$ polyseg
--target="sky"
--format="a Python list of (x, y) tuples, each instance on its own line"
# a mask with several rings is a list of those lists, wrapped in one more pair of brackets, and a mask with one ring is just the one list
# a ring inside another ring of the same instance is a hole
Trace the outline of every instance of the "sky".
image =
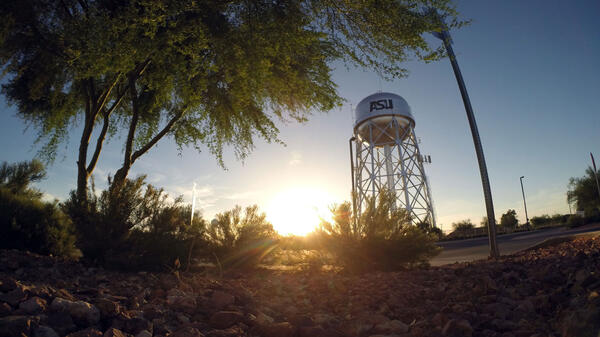
[[(454, 50), (469, 92), (485, 153), (497, 219), (509, 209), (515, 209), (521, 223), (525, 220), (519, 177), (523, 176), (529, 216), (570, 212), (566, 197), (569, 178), (583, 175), (590, 162), (590, 151), (600, 158), (600, 31), (597, 24), (600, 1), (498, 1), (464, 0), (456, 3), (462, 18), (473, 20), (470, 25), (451, 32)], [(166, 190), (173, 197), (183, 195), (187, 203), (192, 201), (192, 185), (196, 183), (197, 206), (207, 219), (236, 205), (247, 206), (257, 203), (277, 228), (288, 220), (287, 229), (310, 221), (307, 213), (316, 212), (326, 218), (328, 205), (350, 199), (351, 186), (348, 141), (352, 134), (354, 120), (352, 109), (362, 98), (380, 90), (401, 95), (410, 105), (416, 122), (415, 133), (421, 140), (420, 151), (431, 156), (433, 162), (425, 167), (430, 182), (438, 224), (447, 232), (453, 223), (467, 218), (478, 225), (486, 211), (475, 152), (463, 104), (449, 60), (445, 59), (432, 63), (411, 61), (404, 65), (410, 72), (408, 77), (387, 82), (371, 72), (335, 63), (332, 75), (340, 94), (346, 101), (342, 108), (327, 112), (316, 112), (306, 124), (280, 124), (280, 137), (286, 146), (258, 141), (252, 155), (240, 163), (228, 149), (225, 154), (226, 170), (221, 169), (207, 150), (200, 153), (193, 149), (178, 150), (173, 141), (165, 139), (133, 165), (131, 176), (147, 174), (149, 182)], [(38, 149), (33, 143), (36, 133), (15, 116), (15, 110), (0, 98), (0, 160), (14, 162), (33, 159)], [(47, 179), (37, 185), (49, 199), (65, 199), (76, 184), (76, 150), (81, 128), (75, 127), (48, 171)], [(105, 147), (94, 175), (98, 188), (106, 187), (106, 175), (116, 172), (123, 154), (119, 139), (115, 138)], [(432, 45), (441, 43), (430, 37)]]

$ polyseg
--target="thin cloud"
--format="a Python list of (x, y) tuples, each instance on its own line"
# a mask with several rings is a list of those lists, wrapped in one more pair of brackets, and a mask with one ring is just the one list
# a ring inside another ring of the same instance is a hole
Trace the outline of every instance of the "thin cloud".
[(225, 199), (232, 200), (245, 200), (255, 196), (260, 193), (257, 191), (245, 191), (247, 192), (236, 193), (229, 195), (224, 196)]
[(291, 166), (296, 166), (302, 163), (302, 155), (301, 153), (296, 151), (292, 151), (291, 154), (291, 160), (287, 163)]

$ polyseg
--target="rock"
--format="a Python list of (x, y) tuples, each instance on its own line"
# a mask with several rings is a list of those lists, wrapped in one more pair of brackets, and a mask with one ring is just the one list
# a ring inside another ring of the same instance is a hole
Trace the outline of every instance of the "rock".
[(0, 281), (0, 292), (5, 292), (3, 293), (9, 292), (15, 289), (20, 283), (14, 279), (8, 277), (1, 280)]
[(173, 295), (171, 296), (167, 296), (167, 303), (171, 309), (178, 311), (182, 311), (186, 313), (193, 314), (196, 310), (196, 300), (192, 297), (188, 295), (185, 296)]
[(409, 326), (406, 324), (398, 320), (389, 320), (389, 321), (377, 324), (374, 328), (373, 332), (377, 334), (392, 334), (405, 333), (409, 331)]
[(211, 305), (214, 309), (216, 311), (220, 310), (226, 307), (235, 303), (235, 297), (232, 295), (228, 293), (221, 291), (216, 290), (212, 294), (210, 300)]
[(442, 328), (444, 327), (448, 320), (447, 316), (445, 314), (441, 313), (436, 313), (432, 319), (432, 324), (433, 322), (436, 327)]
[(103, 336), (102, 332), (94, 328), (89, 328), (82, 330), (68, 334), (66, 337), (103, 337)]
[(63, 336), (67, 334), (76, 330), (76, 326), (71, 317), (67, 312), (62, 311), (58, 312), (50, 312), (48, 315), (48, 325), (52, 327), (59, 335)]
[(126, 337), (127, 335), (121, 331), (117, 329), (113, 328), (109, 328), (103, 335), (103, 337)]
[(99, 309), (102, 316), (103, 317), (114, 317), (118, 315), (121, 311), (121, 307), (120, 307), (119, 303), (110, 300), (105, 298), (99, 298), (94, 301), (94, 305)]
[(267, 337), (292, 336), (293, 336), (295, 332), (295, 327), (288, 322), (281, 322), (263, 326), (257, 326), (254, 330), (259, 333), (260, 336)]
[(234, 311), (221, 311), (214, 314), (210, 317), (210, 325), (215, 328), (220, 329), (225, 329), (230, 327), (244, 320), (244, 316), (242, 313)]
[(261, 325), (268, 325), (274, 323), (274, 319), (268, 315), (262, 312), (258, 311), (256, 314), (254, 321), (256, 324)]
[(571, 312), (565, 316), (565, 317), (560, 323), (561, 332), (563, 337), (577, 337), (581, 336), (590, 337), (595, 337), (600, 330), (600, 308), (592, 306), (587, 306), (587, 307)]
[(330, 329), (324, 329), (323, 327), (319, 326), (313, 326), (309, 327), (302, 327), (298, 328), (297, 335), (299, 337), (342, 337), (342, 334), (334, 330)]
[(75, 322), (84, 325), (94, 325), (100, 321), (100, 311), (96, 307), (89, 303), (82, 301), (71, 301), (56, 297), (50, 306), (50, 309), (54, 311), (60, 311), (67, 312), (73, 318)]
[(535, 308), (531, 300), (526, 299), (518, 303), (517, 310), (519, 310), (523, 312), (528, 313), (535, 311)]
[(443, 336), (462, 337), (471, 337), (473, 333), (473, 329), (471, 326), (470, 322), (464, 319), (452, 319), (447, 322), (442, 331)]
[(45, 300), (38, 297), (33, 297), (21, 303), (20, 302), (19, 308), (28, 314), (36, 314), (42, 312), (46, 309), (47, 303)]
[(39, 322), (39, 318), (32, 317), (26, 316), (8, 316), (0, 318), (0, 337), (28, 336), (29, 336), (32, 330), (36, 328)]
[(493, 328), (497, 331), (501, 332), (512, 331), (516, 330), (518, 328), (517, 324), (509, 320), (495, 319), (493, 319), (490, 323)]
[(10, 305), (6, 303), (2, 302), (4, 303), (0, 303), (0, 317), (8, 316), (12, 311), (12, 309)]
[(185, 327), (181, 329), (180, 329), (175, 332), (171, 334), (169, 334), (169, 337), (204, 337), (204, 336), (198, 329), (191, 327)]
[(152, 333), (150, 333), (150, 332), (146, 330), (144, 330), (140, 331), (137, 335), (136, 333), (135, 337), (152, 337)]
[(240, 329), (236, 327), (232, 327), (232, 328), (221, 330), (218, 329), (209, 331), (206, 335), (206, 337), (235, 337), (242, 336), (244, 332)]
[(5, 302), (9, 304), (14, 307), (18, 306), (20, 302), (25, 301), (27, 298), (27, 294), (20, 288), (18, 287), (7, 293), (0, 293), (0, 300), (1, 302)]
[(59, 337), (59, 335), (51, 328), (47, 326), (39, 326), (34, 330), (33, 337)]
[(125, 321), (125, 329), (127, 332), (135, 335), (144, 330), (151, 332), (153, 331), (153, 323), (143, 318), (139, 317), (135, 317)]
[(508, 316), (510, 312), (510, 308), (505, 304), (501, 303), (493, 303), (486, 305), (483, 310), (483, 312), (487, 313), (495, 317), (500, 319), (504, 319)]

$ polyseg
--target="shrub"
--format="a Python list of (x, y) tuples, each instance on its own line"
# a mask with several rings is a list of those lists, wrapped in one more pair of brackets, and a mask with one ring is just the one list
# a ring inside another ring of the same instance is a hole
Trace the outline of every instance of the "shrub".
[(571, 228), (579, 227), (584, 225), (585, 223), (584, 218), (580, 216), (576, 215), (572, 215), (568, 218), (567, 222), (567, 226)]
[(224, 268), (249, 268), (257, 266), (262, 261), (269, 256), (277, 246), (277, 236), (271, 224), (267, 221), (265, 213), (259, 213), (257, 204), (245, 208), (243, 214), (241, 206), (237, 206), (231, 210), (217, 214), (215, 219), (209, 224), (206, 232), (210, 248)]
[(454, 231), (467, 231), (472, 230), (476, 227), (475, 226), (471, 221), (470, 219), (466, 219), (451, 224)]
[(332, 207), (333, 223), (322, 221), (319, 230), (322, 249), (329, 252), (333, 255), (340, 266), (351, 272), (362, 272), (374, 270), (397, 270), (409, 266), (426, 262), (432, 257), (438, 254), (441, 249), (435, 245), (436, 236), (426, 233), (410, 223), (410, 215), (403, 209), (391, 209), (391, 201), (395, 198), (393, 194), (388, 192), (382, 192), (377, 200), (373, 199), (367, 200), (367, 206), (359, 218), (355, 219), (352, 215), (350, 203), (346, 202)]
[(101, 192), (97, 197), (93, 182), (86, 203), (79, 202), (75, 193), (63, 204), (63, 208), (72, 218), (76, 225), (79, 245), (87, 258), (94, 260), (108, 267), (126, 269), (161, 269), (177, 260), (184, 264), (190, 261), (192, 249), (203, 245), (203, 237), (206, 224), (200, 215), (195, 216), (193, 224), (189, 224), (191, 216), (191, 206), (184, 205), (181, 197), (171, 201), (165, 191), (145, 183), (145, 175), (131, 180), (127, 179), (121, 186), (113, 186), (109, 177), (109, 189)]
[(39, 253), (73, 257), (78, 257), (80, 253), (75, 246), (75, 237), (72, 223), (68, 217), (58, 208), (56, 203), (48, 203), (41, 200), (42, 193), (30, 187), (30, 183), (42, 179), (46, 173), (40, 161), (34, 161), (15, 164), (3, 163), (0, 167), (0, 247), (28, 250)]

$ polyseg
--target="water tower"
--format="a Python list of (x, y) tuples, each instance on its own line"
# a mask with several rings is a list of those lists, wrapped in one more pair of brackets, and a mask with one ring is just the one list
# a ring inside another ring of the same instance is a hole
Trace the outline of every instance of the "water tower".
[[(358, 215), (365, 209), (367, 198), (377, 197), (380, 191), (387, 189), (395, 194), (396, 199), (391, 208), (404, 208), (412, 215), (413, 223), (426, 222), (436, 226), (431, 196), (423, 165), (424, 162), (430, 162), (430, 157), (421, 155), (418, 145), (418, 141), (414, 132), (415, 122), (409, 105), (401, 96), (391, 93), (380, 92), (368, 96), (358, 103), (355, 112), (354, 137), (350, 140), (355, 142), (355, 156), (352, 155), (352, 171), (354, 202)], [(352, 143), (350, 149), (352, 153)]]

